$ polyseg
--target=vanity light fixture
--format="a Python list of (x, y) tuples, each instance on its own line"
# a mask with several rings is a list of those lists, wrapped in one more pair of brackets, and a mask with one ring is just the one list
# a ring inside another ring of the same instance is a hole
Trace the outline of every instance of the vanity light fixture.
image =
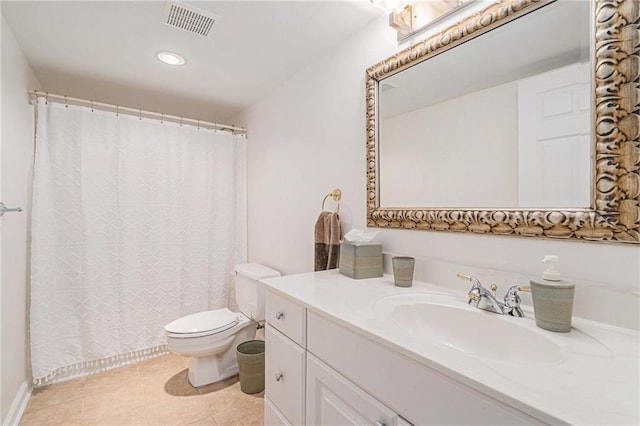
[(175, 53), (167, 51), (157, 52), (156, 56), (159, 60), (167, 64), (176, 66), (183, 65), (186, 63), (185, 59), (181, 56)]
[(405, 40), (421, 31), (438, 22), (462, 7), (471, 3), (476, 0), (415, 0), (411, 1), (403, 0), (369, 0), (375, 5), (389, 14), (389, 25), (397, 31), (397, 41)]
[(386, 13), (390, 13), (394, 11), (399, 12), (403, 10), (407, 6), (412, 2), (408, 0), (370, 0), (371, 3)]

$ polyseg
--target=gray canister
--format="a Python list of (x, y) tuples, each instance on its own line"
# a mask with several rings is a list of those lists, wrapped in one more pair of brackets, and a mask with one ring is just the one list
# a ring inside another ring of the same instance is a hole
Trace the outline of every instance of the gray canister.
[(237, 346), (236, 353), (239, 371), (240, 385), (242, 392), (249, 394), (261, 392), (265, 387), (265, 342), (261, 340), (252, 340), (241, 343)]
[(562, 281), (534, 280), (530, 280), (530, 282), (536, 325), (544, 329), (556, 332), (569, 332), (571, 328), (572, 314), (575, 285)]
[(412, 287), (415, 262), (415, 258), (411, 257), (402, 256), (392, 257), (392, 263), (394, 278), (394, 282), (396, 286), (401, 287)]

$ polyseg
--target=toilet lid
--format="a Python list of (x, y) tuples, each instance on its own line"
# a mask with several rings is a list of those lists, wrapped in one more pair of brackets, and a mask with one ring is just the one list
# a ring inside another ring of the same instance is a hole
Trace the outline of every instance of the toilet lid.
[(164, 329), (169, 333), (181, 335), (184, 337), (195, 337), (213, 334), (229, 329), (238, 324), (238, 314), (233, 312), (226, 308), (221, 309), (206, 311), (188, 315), (178, 319), (168, 324)]

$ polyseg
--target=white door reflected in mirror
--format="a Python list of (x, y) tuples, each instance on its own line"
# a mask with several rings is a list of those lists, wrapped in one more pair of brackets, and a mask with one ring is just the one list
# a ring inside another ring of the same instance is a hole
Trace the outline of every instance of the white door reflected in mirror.
[(590, 207), (590, 173), (591, 155), (589, 126), (590, 122), (590, 111), (589, 82), (590, 72), (588, 63), (578, 63), (552, 71), (521, 81), (518, 86), (518, 132), (519, 154), (518, 170), (519, 176), (519, 206), (532, 206), (544, 208), (563, 207)]

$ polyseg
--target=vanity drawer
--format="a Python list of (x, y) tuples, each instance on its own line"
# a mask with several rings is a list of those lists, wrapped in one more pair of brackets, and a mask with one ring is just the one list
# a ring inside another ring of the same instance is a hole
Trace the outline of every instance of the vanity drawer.
[(305, 308), (271, 291), (267, 291), (265, 301), (266, 305), (265, 312), (267, 322), (291, 339), (303, 347), (306, 347), (306, 319)]
[(287, 419), (291, 424), (298, 425), (304, 424), (305, 384), (305, 367), (306, 351), (267, 323), (265, 334), (266, 347), (265, 356), (265, 394)]

